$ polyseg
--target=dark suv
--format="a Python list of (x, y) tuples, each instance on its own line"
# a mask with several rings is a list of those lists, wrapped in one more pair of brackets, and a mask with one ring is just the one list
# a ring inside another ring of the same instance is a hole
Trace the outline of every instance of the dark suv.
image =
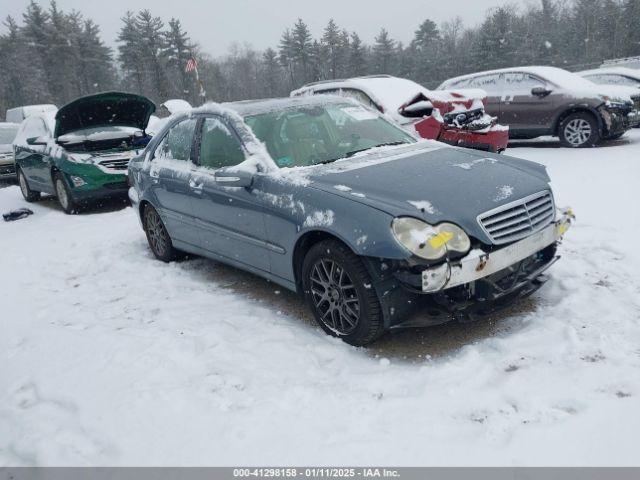
[(577, 75), (555, 67), (520, 67), (476, 73), (450, 79), (441, 84), (439, 89), (462, 88), (481, 88), (487, 92), (486, 110), (488, 114), (496, 116), (501, 124), (509, 125), (510, 138), (533, 138), (545, 135), (558, 136), (562, 144), (569, 147), (583, 147), (594, 146), (602, 140), (618, 138), (638, 121), (631, 99), (615, 91), (610, 91), (608, 86), (595, 84)]

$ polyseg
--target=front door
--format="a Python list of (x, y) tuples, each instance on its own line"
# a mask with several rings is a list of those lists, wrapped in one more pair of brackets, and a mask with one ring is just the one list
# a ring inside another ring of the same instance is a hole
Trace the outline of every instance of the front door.
[[(500, 108), (500, 121), (510, 126), (511, 132), (515, 135), (521, 134), (528, 136), (546, 134), (553, 122), (556, 102), (558, 94), (553, 91), (553, 87), (539, 77), (526, 73), (511, 72), (503, 74), (503, 82), (504, 88)], [(547, 88), (548, 94), (534, 95), (531, 90), (538, 87)]]
[(191, 199), (190, 175), (195, 166), (192, 160), (193, 143), (198, 119), (192, 118), (183, 120), (172, 127), (154, 150), (148, 171), (149, 181), (154, 203), (172, 239), (197, 246), (199, 242), (199, 235), (194, 222)]
[(256, 194), (251, 188), (228, 187), (216, 182), (214, 176), (217, 169), (234, 166), (245, 160), (245, 153), (239, 138), (233, 129), (222, 117), (213, 116), (204, 118), (201, 124), (200, 137), (197, 143), (198, 153), (198, 166), (191, 176), (190, 185), (194, 213), (201, 237), (201, 246), (216, 255), (265, 271), (270, 271), (269, 246), (266, 236), (264, 210), (257, 199)]
[(41, 118), (37, 117), (31, 117), (26, 121), (23, 144), (16, 153), (17, 160), (28, 179), (30, 185), (32, 189), (49, 193), (53, 193), (53, 188), (51, 176), (51, 166), (48, 160), (48, 152), (49, 146), (41, 145), (31, 145), (27, 143), (27, 139), (32, 138), (48, 141), (50, 140), (50, 134), (45, 124)]

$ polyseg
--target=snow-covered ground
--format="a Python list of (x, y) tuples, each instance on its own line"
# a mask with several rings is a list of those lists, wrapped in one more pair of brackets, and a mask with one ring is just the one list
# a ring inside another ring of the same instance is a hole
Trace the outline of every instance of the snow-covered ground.
[[(326, 336), (308, 321), (298, 300), (270, 284), (203, 259), (165, 265), (153, 259), (131, 208), (66, 216), (51, 199), (32, 205), (35, 215), (16, 222), (0, 222), (0, 465), (154, 465), (321, 464), (462, 465), (638, 465), (637, 440), (640, 422), (640, 129), (613, 145), (587, 150), (564, 150), (553, 142), (509, 148), (508, 153), (548, 165), (559, 205), (572, 204), (579, 219), (561, 249), (563, 259), (552, 268), (553, 279), (523, 308), (481, 325), (456, 325), (400, 332), (367, 349), (356, 349)], [(16, 186), (0, 189), (0, 212), (25, 205)]]

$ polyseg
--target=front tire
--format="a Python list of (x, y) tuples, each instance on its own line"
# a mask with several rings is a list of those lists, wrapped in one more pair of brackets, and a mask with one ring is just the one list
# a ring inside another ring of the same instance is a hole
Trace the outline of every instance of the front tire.
[(592, 114), (585, 112), (578, 112), (568, 115), (560, 124), (558, 134), (562, 145), (566, 147), (575, 148), (593, 147), (599, 143), (601, 139), (600, 131), (597, 120)]
[(37, 191), (32, 190), (29, 186), (26, 176), (23, 171), (19, 167), (18, 172), (18, 181), (20, 188), (22, 194), (25, 200), (30, 203), (39, 200), (41, 197), (41, 193)]
[(305, 296), (315, 318), (322, 329), (330, 335), (335, 336), (354, 346), (362, 346), (377, 340), (385, 332), (381, 307), (370, 276), (361, 259), (343, 244), (334, 240), (326, 240), (318, 243), (311, 248), (305, 257), (302, 268), (302, 279)]
[(54, 172), (53, 179), (56, 196), (60, 205), (66, 214), (72, 214), (77, 213), (78, 209), (77, 203), (74, 199), (61, 172)]
[(169, 262), (178, 258), (179, 252), (174, 248), (170, 237), (159, 214), (151, 205), (147, 205), (144, 209), (143, 214), (143, 226), (150, 247), (156, 258), (164, 262)]

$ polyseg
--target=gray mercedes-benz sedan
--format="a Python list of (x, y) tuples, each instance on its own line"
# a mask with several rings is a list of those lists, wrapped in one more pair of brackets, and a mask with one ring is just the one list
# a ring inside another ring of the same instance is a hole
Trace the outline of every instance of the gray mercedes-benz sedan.
[(556, 259), (556, 244), (572, 222), (571, 210), (557, 210), (544, 166), (528, 161), (417, 139), (385, 119), (383, 115), (344, 97), (315, 96), (209, 105), (173, 116), (144, 152), (129, 163), (130, 199), (139, 213), (150, 247), (157, 258), (168, 262), (183, 252), (205, 256), (242, 268), (304, 295), (322, 329), (355, 346), (374, 341), (392, 327), (406, 325), (410, 314), (421, 309), (430, 323), (476, 318), (535, 291), (545, 282), (544, 272)]

